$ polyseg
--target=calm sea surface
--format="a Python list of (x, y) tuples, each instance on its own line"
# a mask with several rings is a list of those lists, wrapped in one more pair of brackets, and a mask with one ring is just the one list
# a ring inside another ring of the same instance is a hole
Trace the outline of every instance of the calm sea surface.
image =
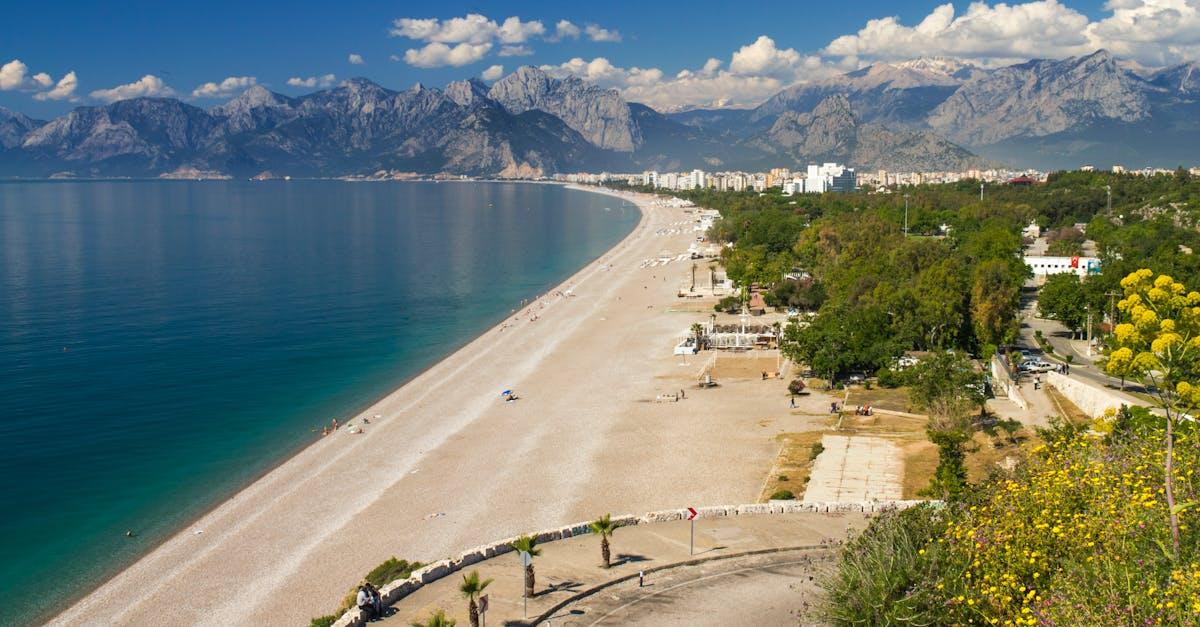
[(48, 618), (58, 606), (95, 585), (258, 475), (316, 438), (319, 426), (363, 408), (503, 318), (521, 299), (540, 294), (613, 246), (637, 224), (637, 209), (617, 199), (547, 185), (488, 183), (357, 183), (294, 182), (0, 182), (0, 625)]

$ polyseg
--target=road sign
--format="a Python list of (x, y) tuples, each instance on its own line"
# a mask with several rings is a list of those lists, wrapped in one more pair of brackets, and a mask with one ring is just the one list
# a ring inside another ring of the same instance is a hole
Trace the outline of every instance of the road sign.
[(522, 566), (528, 566), (532, 564), (532, 557), (529, 552), (521, 551), (520, 554), (520, 558)]
[(694, 555), (694, 539), (695, 521), (698, 515), (697, 510), (692, 507), (687, 507), (687, 518), (690, 522), (689, 551), (689, 555)]
[(479, 597), (478, 606), (478, 611), (481, 613), (486, 612), (488, 608), (488, 595), (484, 594)]

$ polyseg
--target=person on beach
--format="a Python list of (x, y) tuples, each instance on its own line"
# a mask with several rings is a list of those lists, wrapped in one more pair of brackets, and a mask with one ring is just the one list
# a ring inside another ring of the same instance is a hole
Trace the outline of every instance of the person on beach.
[(331, 424), (332, 430), (336, 431), (339, 427), (339, 424), (336, 418), (331, 419)]

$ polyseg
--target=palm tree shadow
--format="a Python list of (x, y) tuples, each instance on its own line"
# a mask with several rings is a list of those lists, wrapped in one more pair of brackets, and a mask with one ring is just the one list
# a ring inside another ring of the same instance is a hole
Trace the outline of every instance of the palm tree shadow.
[(612, 566), (618, 566), (630, 563), (637, 563), (639, 562), (650, 561), (650, 558), (642, 555), (634, 554), (618, 554), (615, 561), (612, 562)]
[(535, 593), (535, 597), (565, 591), (570, 592), (574, 592), (581, 588), (583, 584), (577, 581), (568, 580), (552, 584), (548, 586), (542, 591)]

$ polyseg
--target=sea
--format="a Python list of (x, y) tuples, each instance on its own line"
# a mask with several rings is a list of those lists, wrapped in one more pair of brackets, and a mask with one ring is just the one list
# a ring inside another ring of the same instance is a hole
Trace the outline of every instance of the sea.
[(0, 625), (45, 621), (202, 514), (316, 439), (322, 426), (360, 411), (505, 318), (522, 300), (542, 294), (612, 247), (637, 226), (639, 211), (621, 199), (548, 184), (463, 182), (225, 181), (50, 181), (0, 183)]

